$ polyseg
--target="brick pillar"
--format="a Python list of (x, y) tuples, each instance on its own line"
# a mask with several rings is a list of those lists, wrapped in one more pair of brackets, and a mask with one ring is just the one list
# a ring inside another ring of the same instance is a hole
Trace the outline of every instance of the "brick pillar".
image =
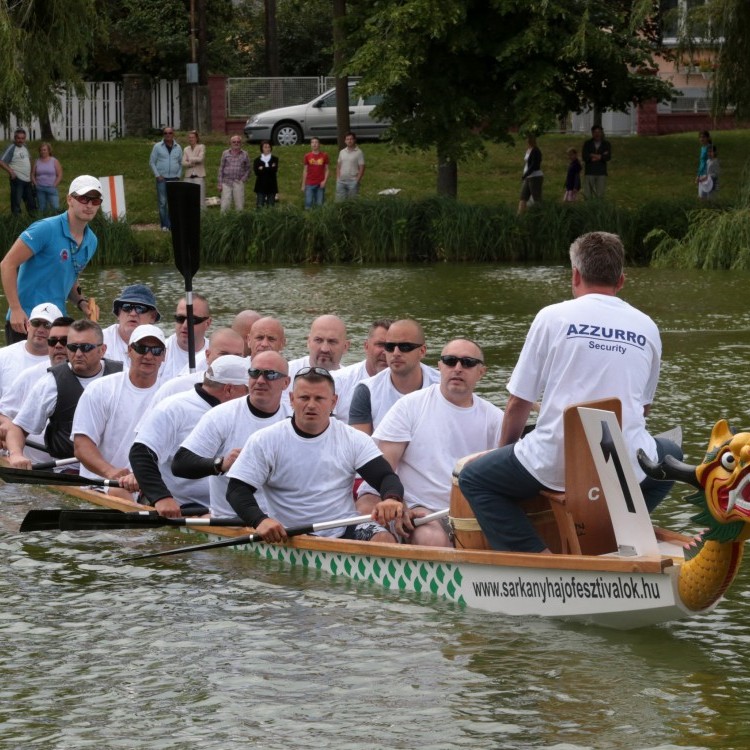
[(147, 136), (151, 129), (151, 80), (148, 76), (137, 74), (123, 74), (123, 103), (124, 135), (131, 136)]
[(658, 135), (659, 133), (657, 106), (657, 101), (654, 99), (640, 103), (637, 108), (636, 131), (638, 135)]
[(211, 132), (225, 134), (227, 134), (226, 123), (226, 98), (227, 76), (221, 75), (208, 75), (208, 94), (210, 110), (209, 124)]

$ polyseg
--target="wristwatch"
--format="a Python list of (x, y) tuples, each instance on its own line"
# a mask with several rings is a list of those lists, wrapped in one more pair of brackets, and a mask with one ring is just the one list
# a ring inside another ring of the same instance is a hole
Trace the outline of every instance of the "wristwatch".
[(218, 456), (220, 457), (215, 458), (213, 464), (214, 471), (215, 475), (223, 475), (222, 466), (224, 458), (223, 456)]

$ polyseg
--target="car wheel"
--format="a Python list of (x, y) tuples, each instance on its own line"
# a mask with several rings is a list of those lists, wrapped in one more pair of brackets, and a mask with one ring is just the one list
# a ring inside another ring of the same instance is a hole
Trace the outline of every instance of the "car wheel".
[(295, 123), (287, 122), (276, 126), (273, 131), (271, 139), (274, 145), (283, 146), (292, 146), (302, 143), (303, 137), (301, 129)]

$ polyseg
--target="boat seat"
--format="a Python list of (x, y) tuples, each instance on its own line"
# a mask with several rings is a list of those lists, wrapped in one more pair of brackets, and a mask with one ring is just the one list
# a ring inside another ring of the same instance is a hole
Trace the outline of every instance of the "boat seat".
[(561, 492), (542, 490), (535, 501), (544, 500), (555, 518), (557, 529), (557, 538), (540, 534), (553, 552), (572, 554), (598, 555), (616, 552), (618, 548), (609, 512), (599, 478), (578, 411), (579, 406), (614, 412), (620, 425), (622, 424), (622, 409), (620, 400), (615, 397), (571, 405), (565, 410), (563, 418), (565, 477), (565, 490)]

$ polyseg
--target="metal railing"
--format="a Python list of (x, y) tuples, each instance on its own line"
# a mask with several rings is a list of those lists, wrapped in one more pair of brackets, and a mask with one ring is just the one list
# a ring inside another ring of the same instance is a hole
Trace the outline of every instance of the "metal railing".
[(248, 78), (228, 78), (227, 83), (227, 118), (244, 118), (266, 110), (301, 104), (307, 102), (335, 86), (335, 78), (326, 76), (312, 77)]

